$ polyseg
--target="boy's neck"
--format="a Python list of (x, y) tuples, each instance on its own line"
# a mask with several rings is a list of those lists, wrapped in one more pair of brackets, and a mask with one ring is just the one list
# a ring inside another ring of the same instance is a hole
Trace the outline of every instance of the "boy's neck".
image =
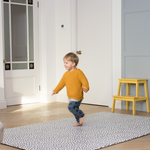
[(67, 71), (71, 71), (70, 72), (75, 70), (77, 68), (75, 67), (74, 67), (69, 70)]

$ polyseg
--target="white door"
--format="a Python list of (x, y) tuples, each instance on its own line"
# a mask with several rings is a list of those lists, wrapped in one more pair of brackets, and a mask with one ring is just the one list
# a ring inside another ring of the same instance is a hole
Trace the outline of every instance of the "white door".
[(90, 90), (87, 95), (86, 93), (84, 98), (83, 103), (95, 104), (108, 106), (112, 98), (112, 66), (111, 45), (111, 0), (77, 0), (77, 26), (78, 34), (77, 39), (78, 45), (78, 51), (80, 51), (83, 53), (80, 55), (78, 55), (80, 60), (79, 62), (79, 66), (78, 67), (84, 72), (87, 77), (89, 81), (90, 86)]
[(4, 59), (5, 77), (5, 93), (7, 105), (12, 105), (28, 103), (37, 102), (39, 101), (39, 66), (38, 55), (39, 51), (38, 46), (38, 15), (37, 0), (3, 0), (4, 23), (4, 55), (5, 61)]

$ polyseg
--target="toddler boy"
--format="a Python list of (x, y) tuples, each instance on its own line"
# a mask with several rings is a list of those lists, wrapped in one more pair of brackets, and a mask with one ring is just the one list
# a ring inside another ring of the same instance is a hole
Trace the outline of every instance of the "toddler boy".
[(87, 79), (83, 72), (80, 69), (76, 68), (77, 65), (79, 61), (79, 59), (77, 55), (71, 52), (67, 54), (66, 54), (63, 59), (64, 63), (64, 66), (68, 71), (65, 72), (62, 78), (54, 90), (53, 89), (52, 95), (54, 95), (58, 93), (64, 86), (66, 86), (68, 99), (69, 99), (69, 103), (68, 108), (71, 113), (75, 116), (77, 123), (72, 126), (74, 127), (81, 126), (83, 123), (85, 116), (85, 115), (82, 110), (79, 109), (79, 107), (83, 99), (83, 90), (86, 94), (88, 92), (89, 88), (89, 84)]

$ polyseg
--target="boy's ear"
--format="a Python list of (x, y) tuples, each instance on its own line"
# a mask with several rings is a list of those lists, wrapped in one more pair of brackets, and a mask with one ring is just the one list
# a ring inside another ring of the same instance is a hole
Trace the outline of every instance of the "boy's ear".
[(75, 61), (73, 64), (73, 67), (77, 66), (76, 65)]

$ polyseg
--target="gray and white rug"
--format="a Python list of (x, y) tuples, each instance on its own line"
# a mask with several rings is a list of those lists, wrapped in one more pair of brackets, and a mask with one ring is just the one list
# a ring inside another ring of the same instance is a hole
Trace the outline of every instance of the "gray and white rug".
[(83, 126), (77, 127), (72, 126), (75, 122), (75, 118), (70, 118), (41, 123), (13, 128), (7, 129), (4, 130), (4, 138), (2, 143), (11, 146), (27, 150), (93, 150), (98, 149), (109, 146), (115, 144), (123, 142), (136, 138), (149, 134), (150, 134), (150, 117), (144, 117), (128, 115), (114, 113), (106, 112), (101, 112), (93, 114), (86, 115)]

